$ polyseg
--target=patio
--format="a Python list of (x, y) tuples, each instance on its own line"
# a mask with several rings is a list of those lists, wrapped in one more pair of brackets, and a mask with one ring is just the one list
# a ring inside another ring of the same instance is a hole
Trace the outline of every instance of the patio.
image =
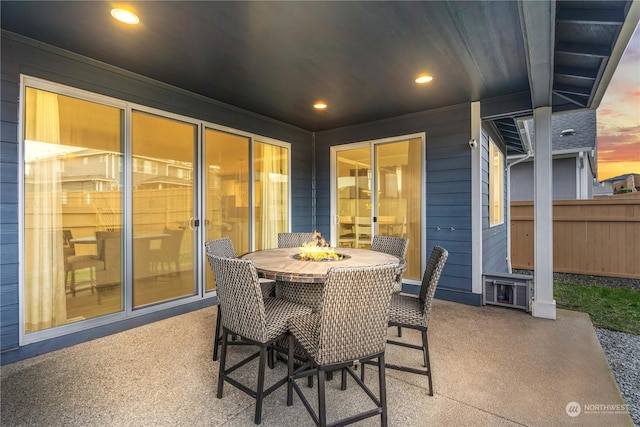
[[(522, 311), (488, 306), (479, 308), (440, 300), (435, 300), (429, 334), (435, 394), (432, 398), (427, 395), (426, 378), (391, 370), (387, 371), (387, 396), (389, 404), (389, 426), (456, 425), (633, 425), (629, 415), (618, 410), (624, 403), (587, 315), (558, 309), (558, 320), (535, 319)], [(227, 384), (223, 400), (215, 397), (218, 364), (211, 361), (212, 338), (217, 308), (209, 307), (2, 367), (2, 400), (1, 417), (3, 425), (120, 425), (170, 425), (253, 426), (254, 400)], [(292, 407), (285, 406), (286, 392), (283, 387), (265, 400), (262, 426), (305, 426), (314, 424), (297, 397)], [(348, 415), (351, 408), (367, 401), (351, 383), (347, 392), (339, 391), (339, 381), (335, 380), (329, 386), (328, 406), (332, 414)], [(389, 346), (386, 360), (420, 358), (420, 353)], [(567, 416), (566, 407), (571, 401), (581, 404), (581, 413), (575, 417)], [(283, 363), (267, 375), (282, 375), (286, 369)], [(418, 340), (411, 330), (403, 330), (404, 339)], [(359, 425), (379, 425), (375, 417)], [(374, 376), (370, 371), (366, 383), (375, 383)], [(256, 370), (249, 368), (246, 375), (254, 375)], [(231, 354), (241, 350), (235, 346)]]

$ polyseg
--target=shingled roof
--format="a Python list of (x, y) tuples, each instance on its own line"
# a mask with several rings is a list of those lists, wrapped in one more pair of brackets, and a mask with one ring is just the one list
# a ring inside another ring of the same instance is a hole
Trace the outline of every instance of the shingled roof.
[[(596, 111), (592, 109), (587, 109), (576, 112), (563, 114), (557, 114), (552, 117), (552, 152), (587, 151), (596, 150), (596, 138), (597, 134), (596, 125)], [(531, 139), (531, 144), (535, 151), (535, 134), (533, 124), (533, 120), (531, 119), (524, 122)]]

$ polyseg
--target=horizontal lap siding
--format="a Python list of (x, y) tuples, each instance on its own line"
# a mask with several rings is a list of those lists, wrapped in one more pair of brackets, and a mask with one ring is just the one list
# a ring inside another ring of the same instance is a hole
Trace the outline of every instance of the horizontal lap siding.
[(313, 221), (312, 184), (312, 163), (313, 165), (311, 138), (309, 137), (308, 143), (302, 143), (292, 144), (291, 153), (291, 175), (292, 179), (291, 188), (291, 230), (295, 232), (301, 232), (312, 231), (314, 227)]
[[(7, 32), (2, 31), (2, 140), (0, 160), (2, 180), (0, 190), (0, 228), (3, 232), (0, 238), (1, 268), (0, 304), (1, 332), (1, 351), (18, 347), (18, 245), (17, 241), (18, 201), (18, 112), (19, 74), (24, 74), (157, 109), (291, 143), (292, 230), (308, 230), (312, 228), (312, 134), (306, 131), (137, 75), (55, 48), (46, 46)], [(15, 233), (4, 232), (15, 229)]]
[(18, 347), (18, 316), (19, 312), (18, 297), (18, 240), (17, 236), (18, 220), (18, 106), (19, 81), (18, 66), (6, 56), (4, 38), (1, 47), (2, 62), (0, 77), (1, 97), (0, 170), (1, 179), (0, 186), (0, 350)]
[(477, 297), (468, 297), (472, 290), (471, 279), (471, 182), (469, 138), (470, 132), (470, 104), (465, 104), (414, 114), (320, 133), (316, 134), (317, 182), (318, 194), (324, 195), (317, 198), (317, 222), (320, 229), (330, 231), (330, 146), (424, 132), (426, 136), (426, 220), (427, 252), (424, 257), (428, 257), (434, 245), (440, 245), (449, 251), (449, 257), (438, 286), (438, 297), (476, 303)]

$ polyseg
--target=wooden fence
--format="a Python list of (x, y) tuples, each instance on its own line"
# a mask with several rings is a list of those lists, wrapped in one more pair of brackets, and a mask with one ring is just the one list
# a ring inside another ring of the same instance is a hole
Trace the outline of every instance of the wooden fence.
[[(553, 214), (553, 254), (554, 272), (558, 272), (627, 278), (640, 279), (640, 198), (636, 192), (632, 197), (585, 200), (554, 201)], [(512, 268), (534, 270), (534, 241), (533, 202), (511, 202), (511, 250)]]

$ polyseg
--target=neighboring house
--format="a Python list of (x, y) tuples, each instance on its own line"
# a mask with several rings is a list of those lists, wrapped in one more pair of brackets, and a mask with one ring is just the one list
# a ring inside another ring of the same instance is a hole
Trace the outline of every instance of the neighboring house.
[(594, 184), (593, 189), (593, 193), (594, 197), (601, 197), (606, 196), (613, 195), (613, 187), (611, 183), (609, 182), (599, 182)]
[(606, 183), (612, 187), (612, 194), (620, 194), (640, 191), (640, 174), (630, 173), (613, 177), (603, 181), (603, 183)]
[[(596, 133), (596, 110), (585, 110), (577, 112), (555, 115), (552, 119), (553, 190), (553, 200), (593, 199), (594, 191), (594, 180), (597, 176)], [(534, 199), (534, 166), (533, 156), (512, 166), (510, 180), (510, 193), (511, 201), (528, 201)], [(534, 142), (534, 132), (532, 120), (524, 121), (524, 138)], [(507, 158), (511, 164), (527, 156), (523, 155)]]

